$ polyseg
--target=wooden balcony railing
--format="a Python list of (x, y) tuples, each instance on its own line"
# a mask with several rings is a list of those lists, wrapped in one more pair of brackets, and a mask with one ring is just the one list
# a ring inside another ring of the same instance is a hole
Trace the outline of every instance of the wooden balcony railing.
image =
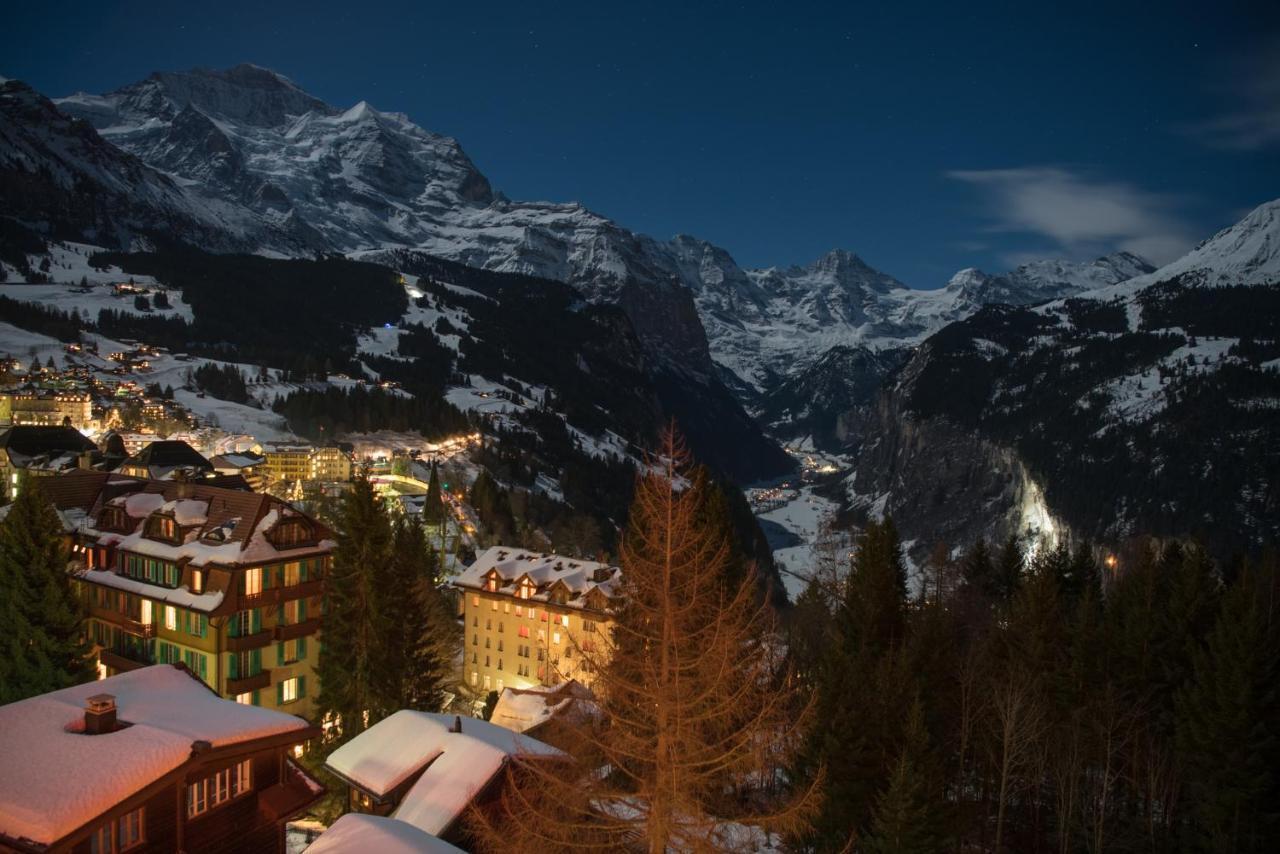
[(227, 649), (231, 652), (238, 652), (261, 648), (269, 645), (273, 640), (273, 632), (268, 629), (250, 635), (238, 636), (228, 636), (227, 641)]
[(104, 665), (117, 673), (126, 672), (148, 666), (151, 662), (134, 660), (125, 655), (104, 647), (99, 653), (99, 660)]
[(263, 670), (256, 675), (232, 679), (228, 678), (226, 684), (226, 694), (237, 695), (268, 687), (270, 683), (270, 670)]
[(139, 619), (111, 610), (96, 610), (91, 614), (95, 618), (110, 623), (120, 628), (129, 634), (144, 638), (154, 637), (156, 630), (155, 623), (142, 623)]
[(323, 580), (313, 580), (294, 585), (266, 589), (254, 594), (241, 594), (239, 598), (239, 609), (247, 609), (278, 604), (284, 601), (306, 598), (319, 595), (323, 592)]
[(293, 585), (280, 588), (281, 594), (284, 601), (310, 597), (320, 595), (323, 590), (323, 580), (312, 580)]
[(320, 627), (320, 618), (313, 618), (299, 623), (286, 625), (277, 625), (274, 631), (275, 641), (286, 641), (314, 634)]

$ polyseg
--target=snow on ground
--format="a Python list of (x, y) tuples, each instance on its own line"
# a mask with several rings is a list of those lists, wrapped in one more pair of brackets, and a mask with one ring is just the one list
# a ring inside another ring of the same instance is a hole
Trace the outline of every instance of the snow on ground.
[[(373, 327), (359, 337), (357, 344), (358, 352), (371, 355), (399, 358), (398, 346), (403, 326), (418, 324), (433, 330), (438, 340), (456, 353), (459, 348), (460, 336), (455, 334), (443, 335), (435, 331), (436, 322), (442, 317), (455, 327), (465, 331), (469, 328), (470, 319), (465, 312), (441, 305), (432, 294), (424, 294), (417, 286), (417, 277), (404, 275), (404, 287), (409, 300), (408, 308), (398, 324), (386, 324), (381, 327)], [(450, 288), (474, 296), (483, 296), (464, 288)]]
[(815, 564), (814, 546), (816, 542), (820, 525), (824, 518), (835, 512), (837, 506), (834, 502), (815, 494), (812, 486), (807, 485), (791, 491), (790, 497), (783, 503), (756, 515), (758, 519), (776, 524), (792, 534), (800, 542), (775, 549), (772, 554), (778, 564), (788, 595), (793, 601), (804, 590)]
[[(371, 851), (380, 854), (462, 854), (462, 850), (405, 822), (393, 818), (359, 813), (349, 813), (340, 818), (305, 850), (314, 854), (364, 854)], [(305, 849), (296, 848), (297, 854)]]
[[(28, 302), (37, 302), (66, 311), (86, 312), (95, 321), (100, 309), (109, 308), (133, 314), (145, 314), (134, 307), (134, 295), (114, 295), (111, 285), (132, 280), (137, 286), (154, 290), (158, 284), (149, 276), (128, 274), (113, 266), (101, 271), (89, 266), (88, 257), (101, 248), (77, 243), (51, 244), (49, 275), (55, 283), (33, 285), (13, 283), (0, 284), (0, 295)], [(172, 309), (152, 309), (152, 316), (174, 317), (178, 316), (190, 321), (193, 317), (191, 307), (181, 300), (181, 291), (167, 290)], [(87, 293), (77, 290), (83, 277), (92, 287)], [(42, 258), (32, 255), (34, 269), (38, 267)]]
[(51, 356), (55, 357), (55, 361), (60, 361), (64, 354), (64, 344), (52, 337), (25, 330), (8, 323), (0, 322), (0, 355), (5, 355), (19, 360), (25, 367), (29, 367), (33, 356), (43, 363)]
[(1238, 339), (1199, 337), (1193, 346), (1188, 342), (1143, 372), (1122, 376), (1101, 387), (1111, 398), (1108, 408), (1108, 413), (1117, 419), (1132, 422), (1146, 421), (1161, 411), (1166, 404), (1163, 385), (1160, 378), (1159, 367), (1171, 369), (1182, 365), (1189, 373), (1203, 373), (1217, 370), (1222, 360), (1230, 358), (1227, 354), (1230, 348), (1238, 344)]

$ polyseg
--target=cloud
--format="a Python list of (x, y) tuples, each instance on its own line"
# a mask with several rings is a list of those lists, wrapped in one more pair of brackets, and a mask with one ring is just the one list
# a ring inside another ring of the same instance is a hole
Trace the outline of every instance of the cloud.
[(1183, 131), (1209, 146), (1236, 151), (1256, 151), (1280, 146), (1280, 39), (1276, 39), (1264, 49), (1244, 56), (1237, 61), (1231, 74), (1227, 75), (1231, 84), (1219, 86), (1219, 92), (1232, 104), (1231, 108), (1206, 120), (1185, 125)]
[[(1040, 166), (1034, 167), (987, 170), (952, 170), (946, 176), (974, 186), (986, 197), (993, 221), (987, 230), (993, 232), (1031, 234), (1050, 239), (1054, 244), (1038, 257), (1055, 254), (1075, 258), (1088, 258), (1120, 250), (1134, 252), (1159, 265), (1182, 255), (1194, 243), (1185, 224), (1173, 212), (1179, 201), (1176, 197), (1148, 192), (1124, 183), (1093, 180), (1062, 167)], [(1019, 251), (1020, 257), (1031, 253)]]

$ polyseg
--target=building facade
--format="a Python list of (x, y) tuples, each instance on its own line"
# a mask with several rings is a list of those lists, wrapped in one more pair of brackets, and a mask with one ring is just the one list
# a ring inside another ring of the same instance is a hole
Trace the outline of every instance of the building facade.
[(323, 796), (325, 788), (290, 757), (297, 748), (320, 734), (320, 729), (293, 715), (235, 705), (217, 697), (181, 667), (155, 666), (0, 706), (0, 754), (5, 760), (7, 782), (0, 783), (0, 852), (74, 852), (78, 854), (113, 854), (120, 852), (285, 852), (285, 824)]
[(21, 425), (58, 426), (66, 424), (78, 430), (88, 429), (94, 424), (92, 398), (88, 391), (58, 390), (26, 388), (0, 392), (0, 425)]
[(596, 677), (594, 664), (609, 653), (615, 601), (620, 591), (621, 569), (605, 564), (495, 545), (486, 551), (453, 581), (461, 593), (461, 611), (464, 622), (463, 683), (477, 693), (542, 685), (555, 685), (572, 678), (589, 688)]
[(73, 550), (70, 569), (89, 606), (88, 632), (103, 675), (125, 672), (154, 663), (181, 663), (220, 695), (244, 704), (273, 708), (311, 719), (319, 687), (315, 672), (319, 651), (324, 582), (334, 544), (327, 529), (286, 503), (267, 495), (191, 482), (158, 481), (79, 471), (40, 483), (62, 517)]
[(263, 446), (262, 454), (265, 459), (261, 469), (269, 483), (316, 482), (342, 482), (350, 480), (352, 475), (352, 459), (341, 449), (334, 446), (318, 447), (304, 444), (268, 443)]

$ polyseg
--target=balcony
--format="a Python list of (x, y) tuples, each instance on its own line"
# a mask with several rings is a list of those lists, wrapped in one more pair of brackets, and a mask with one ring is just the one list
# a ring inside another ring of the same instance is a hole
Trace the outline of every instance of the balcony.
[(263, 670), (256, 675), (226, 680), (226, 693), (233, 696), (265, 688), (270, 685), (270, 670)]
[(227, 641), (227, 650), (231, 652), (238, 652), (262, 648), (269, 645), (273, 639), (273, 634), (271, 630), (264, 630), (250, 635), (236, 636), (228, 636)]
[(300, 812), (320, 798), (326, 792), (323, 785), (290, 759), (286, 759), (283, 777), (281, 782), (260, 792), (258, 803), (262, 813), (270, 822), (282, 821)]
[(323, 580), (311, 580), (294, 585), (281, 588), (279, 588), (282, 599), (291, 600), (311, 597), (320, 595), (323, 590)]
[(320, 627), (320, 618), (313, 618), (299, 623), (286, 625), (276, 625), (273, 638), (277, 641), (286, 641), (314, 634)]
[(253, 594), (240, 594), (238, 609), (246, 610), (269, 605), (278, 605), (281, 601), (281, 588), (269, 588)]
[(155, 636), (156, 627), (154, 623), (143, 623), (138, 619), (110, 610), (94, 610), (90, 616), (118, 627), (127, 633), (142, 638), (150, 638)]
[(116, 673), (126, 672), (148, 666), (153, 662), (139, 660), (129, 657), (128, 653), (117, 652), (107, 648), (102, 648), (99, 653), (100, 663)]

